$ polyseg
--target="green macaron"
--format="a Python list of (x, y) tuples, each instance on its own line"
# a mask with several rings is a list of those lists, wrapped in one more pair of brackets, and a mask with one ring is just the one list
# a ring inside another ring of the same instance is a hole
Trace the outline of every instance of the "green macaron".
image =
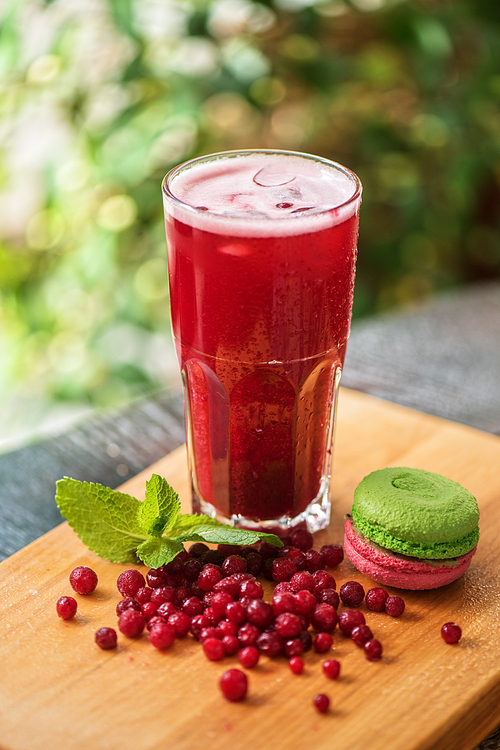
[(390, 467), (373, 472), (365, 477), (355, 489), (352, 511), (353, 521), (357, 528), (366, 538), (387, 549), (409, 556), (431, 560), (456, 558), (467, 553), (475, 547), (479, 538), (479, 511), (477, 502), (473, 495), (458, 483), (438, 474), (418, 469), (403, 467)]

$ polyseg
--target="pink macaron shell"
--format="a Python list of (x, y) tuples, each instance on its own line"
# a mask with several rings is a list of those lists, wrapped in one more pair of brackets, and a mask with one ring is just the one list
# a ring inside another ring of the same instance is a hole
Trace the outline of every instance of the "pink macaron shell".
[(467, 569), (476, 550), (476, 547), (458, 560), (457, 564), (452, 566), (438, 565), (431, 565), (423, 561), (415, 561), (394, 556), (372, 546), (358, 535), (350, 518), (345, 521), (344, 551), (347, 557), (358, 570), (376, 582), (398, 588), (413, 590), (424, 590), (438, 588), (457, 580)]

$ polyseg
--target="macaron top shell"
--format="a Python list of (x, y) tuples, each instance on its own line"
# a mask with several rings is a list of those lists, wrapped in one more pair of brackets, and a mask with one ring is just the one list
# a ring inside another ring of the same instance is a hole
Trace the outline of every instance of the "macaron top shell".
[(479, 511), (476, 500), (470, 492), (456, 482), (440, 475), (422, 470), (404, 467), (390, 467), (373, 472), (365, 477), (355, 490), (352, 514), (354, 523), (365, 536), (383, 547), (411, 556), (430, 559), (442, 559), (456, 557), (467, 553), (477, 544), (479, 536)]

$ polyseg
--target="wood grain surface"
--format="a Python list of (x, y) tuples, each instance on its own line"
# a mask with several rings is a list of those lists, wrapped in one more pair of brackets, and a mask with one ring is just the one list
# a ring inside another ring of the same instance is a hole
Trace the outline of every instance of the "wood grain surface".
[[(247, 701), (231, 705), (220, 696), (217, 683), (221, 672), (236, 664), (236, 656), (214, 664), (206, 660), (199, 645), (190, 637), (162, 653), (152, 648), (144, 635), (136, 641), (120, 637), (118, 650), (103, 653), (93, 642), (96, 628), (115, 625), (116, 577), (126, 566), (109, 564), (88, 551), (65, 523), (0, 564), (0, 749), (5, 750), (44, 750), (48, 748), (144, 750), (210, 748), (294, 750), (310, 747), (321, 750), (339, 747), (348, 750), (470, 750), (500, 722), (500, 643), (497, 633), (500, 611), (500, 547), (497, 541), (500, 530), (500, 438), (344, 389), (340, 398), (332, 489), (333, 513), (329, 529), (317, 535), (316, 545), (342, 541), (343, 516), (350, 508), (354, 488), (367, 472), (389, 465), (413, 466), (442, 473), (465, 485), (478, 499), (481, 512), (481, 544), (469, 570), (461, 580), (434, 592), (405, 592), (406, 611), (400, 619), (366, 611), (367, 622), (384, 646), (384, 658), (376, 664), (365, 661), (361, 650), (336, 630), (331, 655), (342, 663), (341, 678), (333, 683), (323, 676), (320, 663), (326, 657), (309, 652), (305, 657), (306, 669), (300, 677), (292, 675), (284, 659), (263, 659), (249, 674), (250, 689)], [(153, 472), (164, 474), (179, 492), (186, 511), (190, 504), (184, 448), (180, 448), (124, 485), (126, 491), (143, 497), (145, 481)], [(72, 593), (67, 576), (76, 565), (90, 565), (99, 575), (99, 586), (91, 596), (78, 597), (79, 611), (74, 620), (65, 622), (56, 617), (55, 604), (59, 596)], [(463, 638), (457, 646), (445, 645), (440, 636), (441, 625), (453, 619), (463, 627)], [(369, 589), (372, 584), (345, 561), (333, 572), (339, 585), (353, 577)], [(312, 707), (312, 697), (322, 691), (331, 696), (330, 713), (319, 716)]]

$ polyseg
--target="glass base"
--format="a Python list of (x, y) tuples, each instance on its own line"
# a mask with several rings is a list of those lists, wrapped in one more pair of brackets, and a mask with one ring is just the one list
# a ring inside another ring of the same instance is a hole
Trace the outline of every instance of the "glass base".
[(331, 504), (329, 498), (329, 479), (325, 478), (319, 494), (302, 513), (294, 517), (284, 516), (274, 519), (260, 520), (239, 515), (233, 515), (229, 517), (223, 515), (212, 505), (202, 500), (193, 489), (193, 498), (192, 507), (193, 513), (206, 515), (219, 521), (237, 528), (242, 528), (254, 530), (263, 530), (283, 536), (295, 527), (304, 526), (312, 533), (322, 530), (328, 526), (330, 519)]

